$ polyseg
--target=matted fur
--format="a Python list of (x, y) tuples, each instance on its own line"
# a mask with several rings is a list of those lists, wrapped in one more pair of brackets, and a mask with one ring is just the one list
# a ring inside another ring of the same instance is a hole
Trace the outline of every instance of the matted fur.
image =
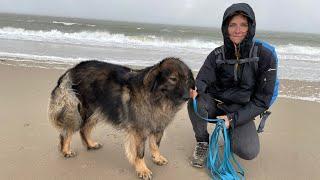
[(78, 106), (80, 102), (72, 88), (72, 81), (70, 76), (68, 72), (64, 74), (64, 78), (60, 79), (59, 87), (58, 85), (52, 92), (49, 104), (49, 110), (48, 108), (49, 116), (49, 120), (55, 125), (57, 129), (61, 130), (61, 133), (65, 133), (62, 131), (67, 129), (74, 130), (74, 131), (79, 130), (82, 120), (78, 110)]
[(95, 124), (100, 121), (109, 122), (117, 128), (125, 130), (127, 137), (125, 141), (125, 146), (126, 154), (129, 160), (135, 167), (139, 177), (145, 179), (151, 179), (152, 172), (148, 169), (144, 161), (144, 156), (145, 142), (149, 137), (149, 143), (153, 160), (157, 165), (162, 165), (167, 163), (167, 159), (160, 155), (159, 148), (160, 143), (164, 130), (174, 117), (176, 113), (189, 98), (189, 90), (194, 87), (194, 79), (191, 71), (183, 62), (176, 58), (166, 58), (156, 65), (140, 70), (134, 70), (126, 67), (98, 61), (90, 61), (82, 62), (70, 69), (59, 78), (57, 85), (52, 92), (49, 104), (49, 119), (60, 132), (60, 141), (62, 154), (66, 157), (72, 157), (76, 154), (70, 150), (71, 137), (73, 133), (80, 130), (81, 138), (88, 149), (97, 149), (102, 146), (98, 143), (93, 141), (90, 136), (91, 131)]

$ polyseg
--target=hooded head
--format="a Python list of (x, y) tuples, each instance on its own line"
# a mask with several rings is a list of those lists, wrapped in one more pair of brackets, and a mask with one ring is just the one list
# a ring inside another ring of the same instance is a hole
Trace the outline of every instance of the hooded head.
[(236, 3), (238, 4), (234, 4), (227, 8), (224, 14), (223, 19), (222, 26), (221, 28), (224, 39), (224, 44), (227, 52), (229, 51), (234, 52), (234, 46), (232, 41), (230, 40), (228, 32), (228, 26), (231, 19), (236, 15), (240, 14), (246, 17), (248, 21), (248, 31), (246, 36), (244, 40), (240, 43), (241, 55), (243, 56), (247, 56), (246, 49), (250, 49), (251, 45), (252, 45), (252, 41), (255, 35), (256, 25), (255, 19), (255, 15), (253, 10), (248, 4), (244, 3)]

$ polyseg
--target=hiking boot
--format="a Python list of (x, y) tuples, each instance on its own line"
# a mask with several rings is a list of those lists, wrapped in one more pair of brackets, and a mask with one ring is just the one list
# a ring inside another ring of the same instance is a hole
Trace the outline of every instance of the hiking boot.
[(206, 142), (197, 142), (192, 158), (191, 163), (191, 165), (198, 168), (202, 168), (204, 166), (207, 156), (208, 147), (208, 143)]

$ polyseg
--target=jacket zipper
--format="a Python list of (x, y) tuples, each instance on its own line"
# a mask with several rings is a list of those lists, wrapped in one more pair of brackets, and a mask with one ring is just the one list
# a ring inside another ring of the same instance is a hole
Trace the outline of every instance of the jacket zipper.
[(238, 64), (240, 57), (240, 45), (239, 43), (239, 49), (236, 44), (235, 46), (235, 54), (237, 62), (235, 65), (234, 70), (234, 80), (237, 81), (238, 81), (237, 74), (238, 76), (237, 72), (238, 74), (238, 68), (239, 68)]

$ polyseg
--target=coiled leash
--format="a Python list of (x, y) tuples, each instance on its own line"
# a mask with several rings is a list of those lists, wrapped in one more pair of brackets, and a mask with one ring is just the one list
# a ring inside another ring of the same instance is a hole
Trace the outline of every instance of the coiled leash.
[[(231, 151), (229, 134), (227, 130), (223, 119), (210, 119), (201, 117), (198, 113), (197, 101), (194, 97), (193, 104), (194, 110), (197, 116), (206, 121), (215, 123), (216, 125), (214, 130), (210, 138), (208, 154), (207, 159), (207, 167), (210, 171), (213, 179), (230, 180), (237, 180), (244, 179), (244, 171), (241, 166), (237, 161)], [(221, 131), (224, 139), (224, 148), (223, 156), (219, 149), (218, 140)], [(238, 170), (238, 172), (234, 166), (233, 167), (232, 160), (236, 166)]]

